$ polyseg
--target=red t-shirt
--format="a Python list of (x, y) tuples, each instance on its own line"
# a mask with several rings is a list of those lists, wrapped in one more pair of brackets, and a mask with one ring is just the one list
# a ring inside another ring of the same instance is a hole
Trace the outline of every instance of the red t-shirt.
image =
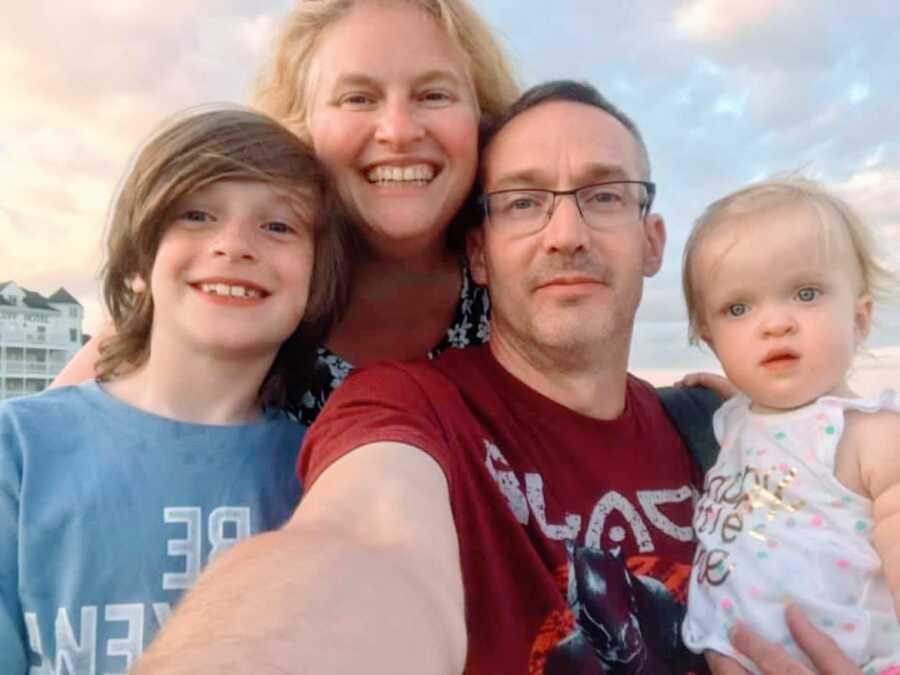
[(537, 393), (504, 370), (485, 347), (448, 351), (434, 361), (383, 364), (355, 372), (333, 396), (306, 436), (300, 475), (308, 486), (335, 460), (363, 444), (380, 441), (403, 442), (422, 449), (437, 461), (446, 475), (459, 543), (465, 594), (468, 643), (465, 673), (681, 673), (698, 667), (681, 645), (680, 628), (694, 545), (691, 527), (694, 489), (700, 476), (650, 385), (629, 375), (625, 410), (617, 420), (603, 421), (583, 416)]

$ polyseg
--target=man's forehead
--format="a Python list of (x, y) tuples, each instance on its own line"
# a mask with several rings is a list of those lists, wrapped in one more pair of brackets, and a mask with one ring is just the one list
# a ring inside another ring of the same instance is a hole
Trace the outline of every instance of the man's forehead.
[(528, 185), (539, 187), (560, 187), (557, 183), (573, 181), (582, 185), (584, 181), (615, 179), (639, 179), (637, 142), (621, 122), (597, 107), (569, 101), (551, 101), (540, 104), (511, 120), (490, 142), (482, 155), (482, 171), (486, 190), (492, 190)]

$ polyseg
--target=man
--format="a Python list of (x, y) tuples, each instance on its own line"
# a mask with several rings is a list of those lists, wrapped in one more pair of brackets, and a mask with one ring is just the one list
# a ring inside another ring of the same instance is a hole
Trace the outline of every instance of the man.
[[(309, 434), (302, 469), (309, 491), (293, 519), (281, 532), (261, 535), (218, 559), (170, 622), (138, 673), (521, 673), (684, 673), (700, 664), (680, 646), (679, 625), (692, 552), (691, 491), (700, 477), (678, 435), (668, 422), (651, 387), (627, 375), (629, 345), (644, 278), (659, 270), (665, 241), (664, 221), (650, 210), (654, 190), (646, 150), (634, 124), (589, 86), (561, 81), (525, 93), (489, 138), (483, 154), (484, 222), (468, 238), (471, 271), (491, 292), (493, 310), (491, 347), (451, 350), (436, 361), (380, 365), (352, 376), (335, 395)], [(771, 658), (775, 650), (743, 632), (751, 656)]]

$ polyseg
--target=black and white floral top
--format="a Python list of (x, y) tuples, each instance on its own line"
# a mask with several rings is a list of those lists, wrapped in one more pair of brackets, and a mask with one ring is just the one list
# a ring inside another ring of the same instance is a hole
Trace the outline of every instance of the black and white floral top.
[[(463, 264), (463, 281), (459, 299), (453, 321), (439, 343), (427, 354), (428, 358), (434, 358), (448, 348), (463, 348), (486, 343), (490, 336), (490, 302), (486, 289), (476, 284), (471, 276), (467, 265)], [(318, 350), (317, 362), (315, 366), (314, 383), (307, 391), (301, 392), (291, 410), (306, 425), (312, 424), (332, 392), (343, 383), (353, 366), (338, 355), (333, 353), (326, 346), (320, 346)]]

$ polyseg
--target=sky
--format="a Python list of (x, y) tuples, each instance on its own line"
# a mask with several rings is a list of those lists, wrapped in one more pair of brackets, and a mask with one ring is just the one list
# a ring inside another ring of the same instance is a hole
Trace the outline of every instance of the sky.
[[(647, 284), (635, 331), (632, 366), (660, 384), (679, 372), (717, 367), (709, 352), (689, 346), (680, 283), (680, 255), (693, 219), (713, 200), (749, 182), (778, 173), (797, 172), (821, 180), (851, 202), (876, 229), (886, 261), (896, 271), (900, 265), (900, 4), (879, 0), (636, 0), (626, 3), (607, 0), (473, 0), (509, 52), (523, 86), (554, 78), (584, 79), (595, 85), (639, 124), (649, 148), (659, 196), (655, 208), (666, 217), (669, 237), (663, 270)], [(63, 285), (85, 305), (85, 330), (94, 331), (103, 319), (98, 290), (102, 235), (109, 202), (135, 148), (165, 117), (187, 106), (214, 101), (247, 102), (249, 88), (279, 20), (292, 0), (181, 0), (176, 3), (145, 0), (80, 0), (76, 4), (34, 0), (5, 7), (0, 39), (0, 277), (47, 295)], [(855, 370), (861, 389), (900, 385), (900, 298), (876, 308), (876, 328)]]

